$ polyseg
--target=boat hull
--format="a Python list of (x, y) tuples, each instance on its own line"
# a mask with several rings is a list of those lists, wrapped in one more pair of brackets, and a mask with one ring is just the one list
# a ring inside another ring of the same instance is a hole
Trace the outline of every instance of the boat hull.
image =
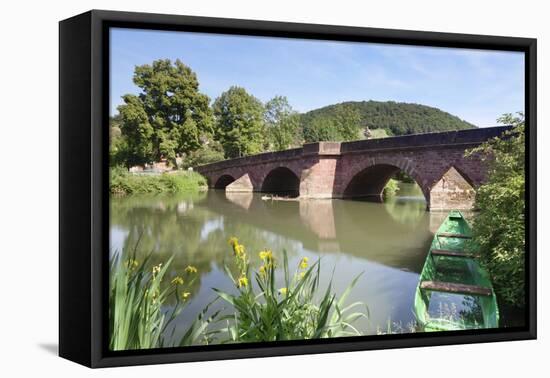
[(478, 261), (479, 254), (479, 248), (472, 239), (472, 231), (463, 215), (458, 211), (451, 211), (434, 236), (433, 240), (420, 276), (415, 295), (414, 310), (418, 325), (424, 331), (442, 331), (472, 329), (493, 328), (498, 327), (499, 317), (497, 300), (488, 274)]

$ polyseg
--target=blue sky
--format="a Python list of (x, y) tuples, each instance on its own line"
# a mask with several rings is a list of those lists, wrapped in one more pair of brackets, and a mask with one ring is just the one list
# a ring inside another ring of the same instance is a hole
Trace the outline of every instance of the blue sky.
[(111, 114), (116, 113), (116, 107), (122, 103), (121, 96), (127, 93), (138, 93), (140, 89), (131, 82), (135, 65), (148, 64), (157, 59), (180, 59), (197, 73), (201, 90), (213, 100), (232, 85), (241, 86), (264, 102), (277, 95), (287, 96), (291, 105), (301, 112), (344, 101), (387, 100), (422, 104), (439, 108), (479, 126), (493, 126), (500, 115), (507, 112), (524, 111), (524, 58), (523, 53), (476, 50), (322, 41), (276, 38), (233, 36), (180, 32), (172, 32), (126, 29), (111, 29)]

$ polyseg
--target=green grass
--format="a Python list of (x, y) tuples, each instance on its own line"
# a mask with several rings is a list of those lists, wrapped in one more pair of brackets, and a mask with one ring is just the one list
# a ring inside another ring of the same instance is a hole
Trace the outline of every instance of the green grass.
[(173, 173), (151, 174), (132, 174), (123, 168), (117, 167), (113, 167), (110, 171), (110, 193), (120, 195), (143, 194), (168, 193), (195, 192), (201, 190), (207, 186), (206, 179), (198, 173), (193, 171), (185, 171)]

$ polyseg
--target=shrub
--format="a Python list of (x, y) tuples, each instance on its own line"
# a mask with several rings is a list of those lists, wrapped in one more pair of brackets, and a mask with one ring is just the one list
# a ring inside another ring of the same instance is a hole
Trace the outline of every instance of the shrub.
[(478, 212), (473, 221), (474, 240), (480, 245), (482, 261), (491, 275), (494, 288), (500, 301), (517, 306), (523, 306), (525, 302), (525, 152), (524, 118), (522, 114), (518, 112), (518, 116), (507, 114), (500, 118), (498, 122), (512, 125), (515, 127), (500, 138), (495, 138), (467, 153), (471, 155), (478, 152), (488, 164), (488, 174), (486, 183), (480, 186), (476, 194), (475, 206)]
[(151, 174), (133, 174), (121, 167), (113, 167), (110, 171), (110, 190), (111, 194), (120, 194), (124, 195), (131, 194), (172, 193), (198, 191), (207, 185), (206, 179), (198, 173), (193, 171), (183, 171), (175, 173)]

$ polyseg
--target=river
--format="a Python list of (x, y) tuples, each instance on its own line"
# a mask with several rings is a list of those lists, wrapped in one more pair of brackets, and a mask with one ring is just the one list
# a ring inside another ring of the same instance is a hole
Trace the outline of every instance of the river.
[(210, 301), (216, 297), (212, 287), (233, 292), (234, 287), (224, 272), (224, 263), (231, 263), (232, 253), (227, 240), (235, 235), (250, 253), (253, 265), (259, 266), (258, 251), (269, 247), (279, 259), (284, 249), (288, 253), (290, 266), (297, 266), (302, 257), (308, 257), (311, 263), (321, 259), (322, 288), (327, 286), (332, 276), (334, 292), (341, 294), (355, 276), (362, 274), (347, 302), (362, 301), (368, 308), (369, 318), (358, 321), (356, 325), (365, 335), (386, 331), (389, 322), (393, 330), (406, 332), (414, 324), (413, 305), (415, 289), (433, 234), (447, 214), (425, 211), (426, 203), (419, 188), (412, 184), (401, 184), (398, 196), (384, 203), (343, 200), (318, 200), (280, 201), (262, 200), (261, 194), (231, 194), (215, 190), (194, 194), (163, 196), (135, 196), (111, 199), (110, 249), (112, 253), (137, 246), (141, 252), (152, 252), (154, 261), (165, 261), (173, 254), (175, 258), (172, 267), (175, 274), (191, 264), (198, 268), (199, 278), (194, 285), (189, 305), (177, 319), (177, 329), (184, 329)]

